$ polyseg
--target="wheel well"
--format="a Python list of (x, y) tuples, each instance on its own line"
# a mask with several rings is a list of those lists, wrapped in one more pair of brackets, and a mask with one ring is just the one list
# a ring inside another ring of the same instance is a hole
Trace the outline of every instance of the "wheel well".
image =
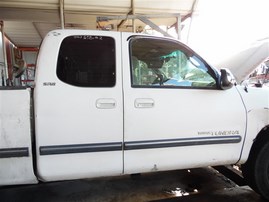
[(259, 151), (269, 140), (269, 125), (267, 126), (266, 126), (262, 129), (254, 140), (254, 142), (252, 146), (250, 151), (250, 155), (249, 157), (255, 158), (255, 157)]
[(267, 126), (262, 129), (254, 140), (254, 142), (251, 148), (249, 156), (247, 161), (242, 165), (241, 170), (242, 168), (242, 173), (245, 179), (251, 188), (257, 192), (259, 192), (259, 190), (257, 186), (256, 177), (257, 161), (257, 160), (259, 153), (266, 143), (268, 143), (269, 139), (269, 126)]

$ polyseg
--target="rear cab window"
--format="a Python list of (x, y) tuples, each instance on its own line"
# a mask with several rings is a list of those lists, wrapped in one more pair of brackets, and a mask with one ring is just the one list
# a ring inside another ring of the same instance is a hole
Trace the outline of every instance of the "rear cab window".
[(83, 87), (111, 87), (115, 86), (116, 77), (115, 41), (112, 37), (81, 35), (67, 37), (62, 41), (58, 57), (57, 66), (57, 77), (63, 82), (74, 86)]

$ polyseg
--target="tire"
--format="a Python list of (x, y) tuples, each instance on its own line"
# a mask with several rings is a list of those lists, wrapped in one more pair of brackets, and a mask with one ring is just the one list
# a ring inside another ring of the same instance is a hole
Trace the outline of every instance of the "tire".
[(268, 141), (261, 147), (260, 147), (258, 152), (255, 152), (251, 154), (246, 164), (242, 165), (242, 169), (243, 175), (246, 180), (251, 188), (258, 193), (264, 198), (269, 201), (269, 143)]
[(249, 159), (245, 164), (241, 166), (242, 173), (244, 178), (246, 182), (254, 191), (258, 193), (258, 190), (256, 184), (255, 185), (254, 174), (252, 164), (251, 165)]

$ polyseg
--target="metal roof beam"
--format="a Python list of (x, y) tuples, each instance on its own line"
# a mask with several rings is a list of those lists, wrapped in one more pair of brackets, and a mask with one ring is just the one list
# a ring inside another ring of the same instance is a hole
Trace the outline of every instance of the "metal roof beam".
[(172, 13), (170, 14), (160, 14), (144, 15), (127, 15), (111, 16), (101, 16), (97, 17), (97, 22), (107, 21), (112, 20), (117, 20), (134, 19), (139, 19), (139, 17), (150, 18), (166, 18), (177, 17), (181, 15), (178, 13)]
[[(170, 37), (174, 37), (172, 36), (163, 30), (157, 25), (148, 19), (149, 18), (169, 18), (173, 17), (177, 18), (177, 23), (180, 27), (181, 21), (181, 15), (178, 13), (173, 13), (171, 14), (161, 14), (143, 15), (130, 15), (112, 16), (101, 16), (97, 17), (97, 22), (107, 21), (112, 20), (122, 20), (118, 26), (119, 29), (124, 23), (125, 23), (127, 19), (131, 19), (133, 20), (138, 19), (144, 23), (148, 25), (153, 29), (161, 33), (165, 36)], [(178, 32), (178, 36), (180, 39), (180, 32), (181, 30), (179, 28)], [(129, 12), (129, 13), (134, 11), (133, 10)]]
[(143, 16), (137, 18), (142, 21), (144, 23), (148, 25), (153, 29), (159, 32), (165, 36), (174, 38), (172, 36), (165, 31), (161, 29), (158, 25), (155, 24), (151, 21), (145, 17), (141, 17)]

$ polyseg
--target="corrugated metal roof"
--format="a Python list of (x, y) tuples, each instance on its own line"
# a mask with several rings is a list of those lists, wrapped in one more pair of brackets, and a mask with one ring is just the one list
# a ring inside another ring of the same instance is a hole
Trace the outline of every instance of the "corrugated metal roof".
[[(95, 29), (99, 26), (105, 27), (108, 26), (116, 30), (121, 20), (113, 20), (102, 22), (98, 25), (96, 21), (97, 17), (104, 16), (113, 15), (117, 16), (131, 14), (141, 14), (146, 15), (157, 14), (168, 15), (174, 13), (180, 13), (183, 20), (187, 16), (189, 16), (198, 0), (146, 0), (114, 0), (116, 1), (106, 0), (99, 1), (93, 0), (64, 0), (64, 12), (65, 28)], [(60, 16), (60, 0), (0, 0), (0, 20), (4, 20), (4, 30), (7, 36), (19, 47), (37, 47), (48, 31), (55, 29), (60, 28), (61, 19)], [(176, 18), (169, 18), (164, 17), (160, 18), (156, 18), (152, 21), (157, 24), (171, 26), (176, 22)], [(132, 20), (126, 20), (120, 30), (121, 31), (132, 31)], [(145, 24), (136, 19), (136, 26), (145, 26)]]

